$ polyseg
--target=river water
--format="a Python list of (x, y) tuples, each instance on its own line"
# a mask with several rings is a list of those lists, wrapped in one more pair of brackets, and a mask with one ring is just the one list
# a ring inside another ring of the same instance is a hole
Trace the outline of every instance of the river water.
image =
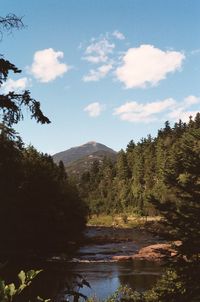
[(85, 287), (80, 291), (88, 297), (95, 296), (101, 299), (104, 299), (116, 291), (121, 285), (130, 287), (139, 291), (143, 291), (151, 288), (155, 283), (157, 279), (161, 273), (161, 269), (159, 265), (151, 262), (143, 261), (135, 261), (131, 262), (121, 262), (89, 263), (81, 263), (72, 271), (80, 274), (84, 276), (90, 284), (92, 289)]
[[(25, 264), (15, 263), (8, 265), (8, 271), (10, 266), (9, 282), (22, 269), (26, 270), (32, 268), (38, 269), (43, 268), (44, 270), (33, 283), (27, 292), (34, 302), (33, 297), (39, 295), (45, 298), (53, 298), (53, 301), (60, 302), (69, 296), (65, 293), (68, 283), (77, 290), (76, 284), (74, 283), (75, 279), (84, 277), (89, 283), (91, 288), (85, 286), (79, 291), (88, 297), (95, 296), (99, 299), (104, 299), (116, 291), (120, 285), (126, 285), (139, 291), (143, 291), (152, 287), (161, 274), (162, 270), (159, 264), (154, 263), (147, 261), (140, 261), (136, 260), (132, 261), (117, 262), (112, 260), (112, 257), (118, 255), (133, 255), (143, 246), (158, 242), (158, 238), (155, 238), (145, 232), (141, 231), (105, 228), (96, 228), (92, 227), (87, 230), (86, 236), (89, 240), (76, 252), (71, 260), (67, 259), (65, 253), (51, 257), (46, 261), (41, 262), (37, 261)], [(20, 302), (24, 300), (20, 298)]]
[(80, 291), (87, 296), (95, 296), (101, 299), (104, 299), (116, 291), (121, 286), (128, 286), (135, 290), (142, 291), (149, 289), (153, 286), (160, 275), (162, 270), (160, 265), (154, 262), (146, 261), (140, 261), (136, 260), (132, 261), (123, 261), (117, 262), (112, 260), (113, 256), (129, 256), (135, 254), (141, 248), (145, 246), (159, 241), (159, 239), (144, 231), (129, 229), (120, 229), (101, 227), (91, 227), (87, 229), (87, 238), (91, 239), (91, 242), (81, 247), (73, 260), (77, 265), (71, 270), (74, 272), (84, 276), (92, 287), (90, 288), (85, 287)]

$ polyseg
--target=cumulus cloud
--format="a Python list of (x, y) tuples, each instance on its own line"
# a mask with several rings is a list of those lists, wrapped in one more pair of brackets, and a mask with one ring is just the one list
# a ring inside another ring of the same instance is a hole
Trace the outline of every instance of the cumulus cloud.
[(90, 117), (96, 117), (100, 115), (103, 110), (104, 110), (105, 106), (99, 103), (99, 102), (95, 102), (88, 105), (88, 106), (84, 108), (84, 111), (88, 113)]
[(48, 82), (55, 80), (56, 78), (61, 76), (69, 70), (70, 68), (71, 67), (64, 63), (59, 62), (64, 56), (63, 52), (59, 51), (55, 51), (54, 49), (50, 48), (42, 50), (35, 52), (33, 62), (31, 68), (30, 66), (30, 71), (35, 78), (41, 82), (47, 83)]
[(125, 38), (124, 34), (117, 30), (115, 30), (112, 34), (116, 39), (120, 40), (124, 40)]
[(131, 122), (137, 122), (141, 121), (148, 122), (152, 121), (156, 119), (156, 114), (160, 113), (170, 108), (175, 105), (175, 101), (171, 98), (160, 101), (144, 104), (133, 101), (134, 102), (128, 102), (121, 106), (115, 109), (113, 114), (119, 116), (121, 120), (123, 120)]
[[(160, 119), (165, 120), (169, 119), (175, 121), (182, 119), (182, 121), (188, 120), (190, 115), (195, 116), (198, 110), (191, 110), (191, 107), (195, 105), (200, 104), (200, 97), (195, 97), (197, 96), (190, 95), (180, 102), (177, 101), (172, 98), (168, 98), (160, 101), (151, 102), (146, 104), (137, 102), (136, 101), (128, 102), (119, 107), (114, 109), (113, 115), (118, 115), (120, 119), (124, 121), (135, 122), (144, 122), (148, 123)], [(162, 113), (162, 118), (160, 117)]]
[(108, 39), (104, 38), (100, 39), (102, 40), (92, 42), (86, 49), (85, 52), (85, 57), (84, 55), (83, 59), (91, 63), (95, 63), (95, 64), (107, 62), (109, 58), (109, 54), (111, 54), (112, 53), (114, 48), (115, 48), (115, 44), (110, 42)]
[(126, 88), (144, 88), (148, 86), (154, 86), (158, 84), (161, 80), (165, 79), (167, 74), (174, 71), (179, 70), (185, 57), (183, 53), (175, 51), (163, 51), (157, 48), (152, 45), (141, 45), (140, 47), (134, 48), (130, 48), (125, 54), (122, 59), (124, 63), (116, 69), (116, 75), (119, 80), (124, 84)]
[(107, 64), (103, 65), (96, 69), (91, 69), (88, 74), (83, 77), (83, 81), (86, 82), (94, 81), (98, 81), (106, 76), (112, 68), (112, 65), (110, 64)]
[(29, 86), (31, 85), (31, 80), (26, 77), (22, 77), (24, 78), (21, 78), (17, 80), (9, 79), (4, 83), (3, 82), (2, 88), (4, 92), (5, 93), (9, 93), (7, 92), (13, 91), (18, 92), (24, 90)]

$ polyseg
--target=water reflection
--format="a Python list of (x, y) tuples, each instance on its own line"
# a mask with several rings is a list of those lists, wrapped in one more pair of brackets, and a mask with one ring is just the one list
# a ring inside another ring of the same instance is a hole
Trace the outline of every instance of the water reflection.
[(119, 272), (119, 281), (121, 285), (126, 285), (131, 288), (142, 292), (153, 287), (161, 273), (161, 266), (155, 263), (144, 261), (133, 261), (135, 262), (123, 264), (125, 265), (125, 266), (124, 270)]
[(161, 267), (157, 264), (144, 261), (135, 261), (133, 262), (115, 263), (111, 262), (97, 263), (51, 263), (47, 264), (39, 263), (23, 264), (17, 265), (13, 263), (8, 266), (1, 275), (6, 278), (7, 282), (11, 282), (15, 281), (17, 273), (23, 268), (25, 270), (32, 268), (38, 269), (43, 268), (44, 270), (33, 283), (31, 287), (25, 290), (23, 297), (15, 301), (21, 301), (19, 302), (27, 301), (27, 297), (33, 302), (35, 297), (38, 295), (45, 298), (50, 298), (54, 301), (58, 302), (62, 301), (66, 287), (66, 285), (74, 280), (74, 275), (79, 274), (85, 277), (91, 285), (91, 289), (86, 287), (80, 290), (82, 293), (88, 296), (96, 296), (100, 299), (103, 299), (110, 295), (121, 285), (127, 285), (132, 288), (141, 291), (143, 291), (152, 287), (159, 276), (161, 272)]
[(83, 287), (82, 291), (85, 295), (90, 296), (96, 296), (101, 299), (104, 299), (110, 295), (117, 290), (120, 285), (126, 285), (130, 287), (139, 291), (143, 291), (148, 289), (152, 287), (161, 273), (161, 267), (157, 264), (149, 262), (143, 261), (133, 261), (135, 262), (111, 263), (81, 263), (73, 268), (73, 272), (76, 272), (85, 276), (91, 285), (92, 289), (84, 288)]

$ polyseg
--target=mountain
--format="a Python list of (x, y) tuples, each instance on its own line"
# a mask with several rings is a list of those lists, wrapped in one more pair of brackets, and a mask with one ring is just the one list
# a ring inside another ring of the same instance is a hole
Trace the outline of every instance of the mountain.
[(94, 162), (94, 161), (98, 161), (100, 164), (104, 161), (103, 160), (105, 157), (110, 159), (111, 161), (115, 162), (116, 160), (116, 153), (113, 153), (109, 151), (105, 151), (101, 150), (88, 155), (81, 158), (77, 160), (72, 162), (65, 166), (66, 170), (69, 175), (73, 175), (80, 176), (85, 172), (89, 170)]
[(60, 160), (62, 160), (65, 166), (67, 171), (70, 173), (74, 173), (79, 174), (89, 169), (92, 164), (95, 160), (102, 161), (104, 157), (107, 157), (111, 159), (111, 160), (115, 160), (117, 152), (112, 149), (102, 144), (92, 141), (83, 145), (71, 148), (65, 151), (60, 152), (53, 155), (53, 158), (56, 163), (59, 163)]

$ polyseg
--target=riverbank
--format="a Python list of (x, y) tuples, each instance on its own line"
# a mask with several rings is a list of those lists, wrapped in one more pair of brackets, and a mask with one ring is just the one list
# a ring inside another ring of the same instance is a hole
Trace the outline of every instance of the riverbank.
[(72, 261), (79, 262), (95, 262), (102, 261), (100, 262), (111, 261), (118, 261), (117, 257), (124, 257), (124, 262), (128, 259), (125, 257), (131, 257), (139, 252), (143, 248), (150, 245), (159, 243), (163, 243), (163, 239), (158, 236), (156, 236), (149, 232), (144, 229), (136, 227), (128, 228), (119, 227), (92, 226), (88, 226), (85, 232), (85, 236), (84, 243), (80, 248)]
[(177, 254), (176, 250), (175, 248), (182, 243), (178, 241), (175, 242), (167, 243), (158, 243), (141, 248), (136, 254), (129, 256), (113, 256), (112, 260), (119, 261), (128, 261), (141, 260), (157, 262), (162, 262), (167, 260), (168, 259), (173, 259)]
[[(114, 254), (108, 258), (112, 261), (126, 261), (143, 260), (148, 261), (161, 262), (174, 257), (176, 254), (176, 245), (181, 243), (168, 242), (164, 241), (159, 235), (160, 227), (159, 221), (162, 218), (158, 216), (154, 217), (126, 216), (126, 221), (123, 216), (117, 215), (113, 216), (102, 215), (98, 216), (94, 216), (89, 220), (86, 235), (86, 245), (87, 243), (86, 251), (97, 245), (100, 246), (101, 253), (106, 253), (106, 251), (110, 249), (109, 254)], [(119, 248), (122, 244), (126, 247), (123, 251)], [(95, 251), (98, 256), (98, 247)], [(101, 255), (100, 259), (103, 259), (103, 255)], [(94, 257), (98, 258), (95, 253)], [(105, 245), (105, 249), (101, 248)]]
[(152, 226), (156, 224), (160, 221), (161, 217), (159, 216), (143, 216), (126, 214), (118, 215), (112, 215), (114, 216), (109, 215), (105, 215), (101, 214), (102, 215), (92, 215), (88, 221), (87, 225), (89, 226), (102, 227), (102, 226), (106, 227), (127, 228), (141, 228)]

